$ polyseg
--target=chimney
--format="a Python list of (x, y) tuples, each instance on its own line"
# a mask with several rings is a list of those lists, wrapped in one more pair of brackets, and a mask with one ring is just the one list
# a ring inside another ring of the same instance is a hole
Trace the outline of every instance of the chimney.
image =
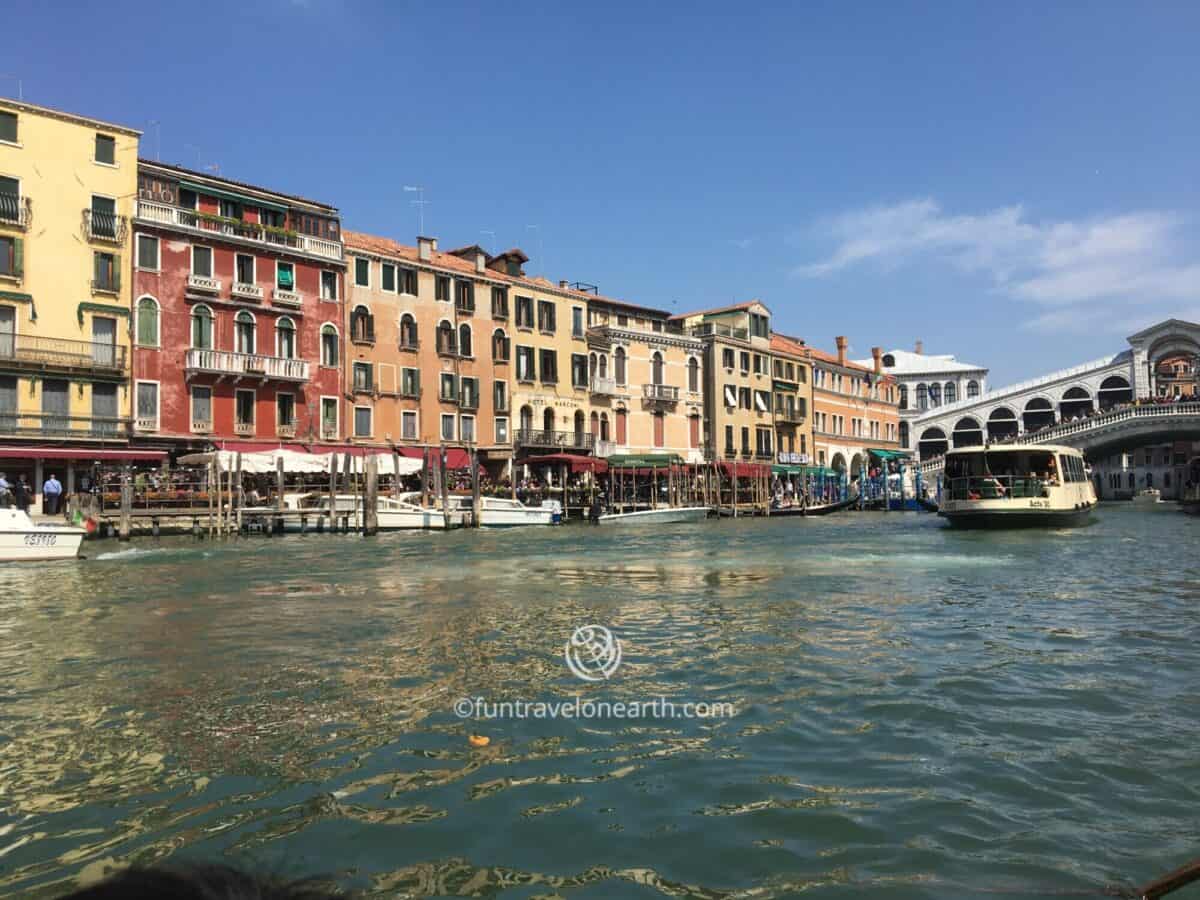
[(846, 336), (837, 336), (836, 338), (837, 354), (838, 364), (842, 366), (846, 365), (846, 358), (848, 342)]
[(418, 256), (421, 261), (429, 262), (432, 258), (432, 254), (437, 248), (437, 239), (430, 237), (418, 236), (417, 240), (418, 246)]
[(919, 339), (915, 343), (915, 352), (918, 356), (923, 354), (923, 341)]
[(566, 279), (561, 279), (558, 284), (559, 288), (564, 291), (569, 289), (569, 283)]
[(882, 373), (882, 347), (872, 347), (871, 350), (874, 363), (874, 371), (877, 375)]
[(477, 250), (475, 258), (476, 273), (483, 273), (486, 269), (486, 254), (481, 250)]

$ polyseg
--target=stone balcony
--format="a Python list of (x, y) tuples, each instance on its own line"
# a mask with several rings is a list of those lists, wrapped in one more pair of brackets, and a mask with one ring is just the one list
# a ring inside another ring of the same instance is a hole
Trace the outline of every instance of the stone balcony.
[(215, 374), (221, 376), (232, 376), (235, 380), (255, 379), (263, 382), (273, 380), (295, 382), (308, 382), (310, 375), (308, 362), (304, 360), (215, 350), (189, 349), (186, 355), (185, 370), (190, 373)]

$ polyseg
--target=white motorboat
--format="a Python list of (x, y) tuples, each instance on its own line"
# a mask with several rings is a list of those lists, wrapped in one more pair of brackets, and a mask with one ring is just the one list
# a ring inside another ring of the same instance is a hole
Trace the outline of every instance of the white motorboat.
[(598, 524), (628, 524), (632, 525), (677, 523), (701, 521), (707, 518), (710, 512), (707, 507), (659, 507), (661, 508), (603, 514), (596, 520)]
[[(393, 497), (380, 495), (377, 499), (377, 524), (380, 531), (415, 529), (439, 529), (461, 527), (465, 524), (466, 516), (462, 511), (452, 508), (447, 517), (439, 507), (422, 507), (419, 502), (421, 496), (418, 491)], [(328, 495), (310, 494), (284, 494), (284, 508), (288, 511), (312, 511), (314, 520), (303, 525), (295, 515), (286, 516), (284, 529), (288, 532), (313, 531), (316, 527), (316, 520), (326, 515), (330, 505)], [(335, 496), (334, 509), (338, 518), (346, 517), (361, 524), (364, 499), (362, 495), (339, 494)], [(272, 507), (248, 507), (243, 510), (244, 515), (269, 519), (276, 510)]]
[(1137, 493), (1133, 498), (1133, 502), (1135, 506), (1153, 506), (1161, 503), (1161, 492), (1155, 488), (1148, 488)]
[[(518, 500), (498, 497), (480, 497), (481, 506), (480, 525), (486, 527), (506, 527), (532, 525), (547, 525), (560, 524), (562, 520), (562, 508), (558, 501), (547, 500), (537, 507), (527, 506)], [(472, 496), (455, 495), (450, 497), (451, 509), (470, 515), (473, 508)]]
[(86, 532), (84, 529), (62, 524), (35, 524), (28, 514), (16, 508), (2, 508), (0, 512), (0, 562), (47, 560), (76, 558)]

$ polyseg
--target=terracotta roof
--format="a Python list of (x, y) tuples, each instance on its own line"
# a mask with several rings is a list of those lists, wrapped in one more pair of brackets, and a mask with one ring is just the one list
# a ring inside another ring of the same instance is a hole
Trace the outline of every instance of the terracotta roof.
[(197, 171), (182, 166), (139, 158), (138, 163), (139, 168), (144, 166), (163, 169), (202, 180), (219, 182), (236, 187), (257, 191), (277, 197), (321, 208), (334, 215), (338, 215), (338, 209), (332, 205), (300, 196), (285, 193), (269, 188), (235, 180), (208, 172)]
[[(874, 375), (874, 368), (861, 365), (849, 359), (843, 363), (839, 363), (837, 355), (815, 348), (809, 348), (812, 356), (814, 360), (818, 360), (836, 365), (841, 365), (845, 368), (853, 370), (857, 370)], [(879, 375), (883, 381), (895, 381), (894, 377), (888, 374), (886, 370)]]
[(671, 317), (675, 319), (682, 319), (700, 315), (710, 315), (728, 312), (744, 310), (756, 305), (769, 309), (766, 305), (759, 300), (753, 300), (740, 303), (721, 307), (678, 314)]
[(770, 341), (770, 349), (775, 352), (791, 354), (796, 356), (803, 357), (811, 355), (811, 348), (807, 347), (802, 340), (773, 332)]

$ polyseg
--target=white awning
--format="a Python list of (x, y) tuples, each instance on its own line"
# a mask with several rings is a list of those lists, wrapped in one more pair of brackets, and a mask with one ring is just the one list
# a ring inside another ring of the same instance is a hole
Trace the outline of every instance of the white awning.
[[(267, 474), (277, 472), (277, 460), (282, 459), (285, 473), (329, 473), (331, 454), (305, 453), (290, 450), (280, 449), (269, 451), (241, 453), (241, 471), (248, 474)], [(419, 472), (422, 466), (419, 460), (393, 454), (385, 451), (368, 455), (376, 457), (379, 475), (409, 475)], [(225, 450), (206, 453), (196, 453), (183, 456), (177, 462), (181, 465), (206, 465), (217, 460), (223, 471), (231, 471), (236, 468), (238, 454), (234, 451)], [(363, 473), (367, 455), (350, 457), (353, 473)], [(339, 473), (343, 472), (344, 461), (341, 454), (336, 454), (339, 458), (337, 464)]]

